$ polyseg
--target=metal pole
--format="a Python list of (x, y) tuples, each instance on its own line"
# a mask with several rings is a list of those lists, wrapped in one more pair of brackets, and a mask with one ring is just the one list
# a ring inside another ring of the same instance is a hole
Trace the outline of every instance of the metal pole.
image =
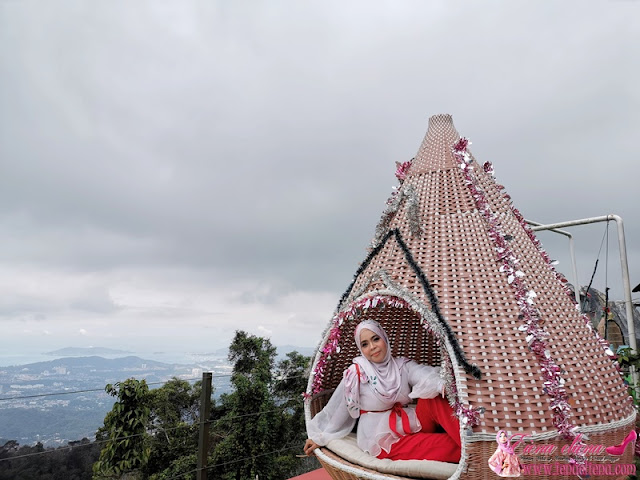
[[(574, 242), (573, 235), (569, 232), (563, 230), (557, 229), (550, 229), (552, 232), (561, 234), (568, 237), (569, 241), (569, 247), (570, 255), (572, 263), (572, 270), (574, 285), (574, 294), (576, 301), (579, 307), (581, 305), (580, 298), (580, 287), (578, 277), (576, 257), (575, 258)], [(528, 224), (537, 227), (542, 227), (543, 225), (539, 223), (528, 220), (525, 220)], [(537, 230), (537, 229), (532, 227), (532, 230)]]
[(212, 372), (203, 372), (202, 381), (202, 386), (200, 410), (200, 420), (197, 463), (197, 480), (207, 480), (207, 458), (209, 446), (209, 420), (211, 403), (212, 383)]
[(631, 287), (629, 275), (627, 255), (623, 221), (622, 218), (616, 215), (611, 215), (615, 220), (617, 225), (619, 246), (622, 271), (622, 276), (625, 293), (625, 307), (629, 328), (630, 346), (635, 353), (637, 350), (635, 330), (635, 325), (633, 321), (633, 305), (631, 291)]

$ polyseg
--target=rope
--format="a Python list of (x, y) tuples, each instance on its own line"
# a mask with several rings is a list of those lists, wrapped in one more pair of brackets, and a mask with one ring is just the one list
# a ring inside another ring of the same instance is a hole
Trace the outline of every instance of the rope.
[(605, 261), (605, 303), (603, 311), (604, 319), (604, 339), (607, 340), (608, 338), (609, 306), (609, 298), (608, 275), (608, 267), (609, 259), (608, 261), (609, 247), (609, 220), (607, 220), (606, 227), (606, 238)]
[(608, 265), (608, 234), (609, 220), (607, 220), (605, 230), (598, 252), (593, 271), (588, 285), (585, 291), (585, 299), (584, 297), (582, 312), (586, 311), (586, 307), (588, 304), (588, 298), (589, 292), (593, 282), (597, 269), (602, 248), (605, 241), (605, 236), (607, 241), (607, 257), (606, 262)]

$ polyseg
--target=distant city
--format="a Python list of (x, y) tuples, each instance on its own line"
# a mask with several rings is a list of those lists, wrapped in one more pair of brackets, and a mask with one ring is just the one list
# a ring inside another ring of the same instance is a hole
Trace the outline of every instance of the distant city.
[[(174, 377), (194, 383), (202, 378), (202, 372), (213, 372), (214, 399), (230, 391), (230, 379), (232, 368), (228, 361), (226, 348), (210, 353), (185, 355), (185, 363), (168, 363), (137, 357), (125, 351), (97, 348), (64, 348), (44, 355), (60, 357), (52, 360), (20, 365), (0, 366), (0, 446), (10, 440), (15, 440), (22, 445), (30, 445), (40, 442), (46, 447), (55, 447), (86, 438), (93, 440), (97, 429), (102, 426), (105, 415), (112, 407), (115, 399), (104, 392), (105, 385), (123, 381), (129, 378), (145, 379), (151, 388), (156, 388)], [(306, 356), (314, 353), (312, 348), (278, 347), (278, 354), (280, 358), (293, 349)]]

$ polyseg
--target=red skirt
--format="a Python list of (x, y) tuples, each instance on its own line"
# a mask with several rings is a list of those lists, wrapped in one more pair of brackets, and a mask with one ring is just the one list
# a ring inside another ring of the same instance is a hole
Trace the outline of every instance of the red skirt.
[(422, 459), (456, 463), (460, 461), (461, 449), (460, 430), (459, 423), (447, 401), (439, 396), (432, 399), (419, 399), (416, 408), (416, 413), (421, 426), (421, 431), (408, 435), (402, 436), (399, 441), (393, 444), (389, 453), (383, 451), (377, 456), (382, 459), (387, 458), (393, 460), (403, 460)]

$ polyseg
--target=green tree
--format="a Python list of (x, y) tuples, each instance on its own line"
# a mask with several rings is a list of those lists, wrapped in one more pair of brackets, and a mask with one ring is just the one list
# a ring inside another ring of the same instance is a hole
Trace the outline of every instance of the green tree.
[[(301, 447), (307, 437), (304, 416), (304, 404), (302, 394), (306, 389), (311, 358), (300, 354), (296, 350), (287, 354), (285, 359), (281, 360), (277, 365), (273, 390), (276, 401), (284, 409), (282, 414), (285, 430), (284, 438), (286, 438), (288, 443), (292, 443)], [(311, 457), (301, 460), (289, 451), (280, 456), (280, 461), (283, 468), (288, 469), (287, 478), (299, 475), (320, 467), (316, 457)]]
[[(633, 376), (631, 366), (636, 372), (640, 372), (640, 353), (634, 351), (629, 347), (619, 348), (617, 355), (617, 362), (620, 364), (624, 380), (628, 387), (629, 393), (633, 399), (636, 408), (640, 408), (640, 397), (639, 393), (634, 387)], [(640, 472), (640, 456), (636, 447), (636, 454), (634, 457), (634, 463), (636, 467), (636, 472)], [(636, 419), (636, 431), (640, 430), (640, 419)], [(629, 476), (629, 479), (636, 480), (640, 477), (636, 474)]]
[[(194, 452), (181, 457), (172, 461), (170, 466), (162, 471), (154, 474), (149, 477), (150, 480), (173, 480), (177, 479), (184, 480), (195, 480), (196, 477), (194, 472), (197, 467), (197, 456)], [(213, 477), (209, 476), (209, 478), (215, 478)]]
[(229, 360), (234, 364), (231, 382), (235, 388), (234, 392), (221, 397), (221, 407), (216, 413), (224, 412), (215, 424), (214, 436), (216, 444), (211, 461), (214, 478), (243, 480), (256, 477), (274, 479), (283, 478), (283, 470), (277, 455), (270, 453), (283, 447), (284, 435), (286, 431), (281, 412), (272, 395), (273, 372), (276, 350), (268, 339), (250, 335), (242, 331), (237, 331), (229, 349)]
[(97, 440), (106, 440), (98, 461), (93, 466), (94, 480), (126, 478), (136, 478), (138, 471), (147, 463), (150, 453), (145, 441), (149, 415), (148, 398), (149, 390), (145, 380), (140, 381), (132, 378), (112, 385), (108, 384), (105, 388), (106, 392), (118, 398), (112, 409), (106, 416), (103, 425), (97, 434)]
[(195, 456), (198, 446), (199, 410), (200, 398), (202, 388), (201, 381), (192, 386), (184, 380), (173, 378), (160, 388), (150, 391), (149, 395), (150, 417), (150, 431), (151, 435), (149, 439), (150, 456), (144, 472), (150, 479), (157, 480), (183, 475), (196, 468)]
[(97, 459), (99, 455), (99, 446), (86, 439), (75, 442), (69, 442), (68, 446), (56, 449), (44, 447), (41, 443), (31, 446), (25, 446), (19, 447), (16, 441), (7, 442), (6, 447), (0, 447), (0, 480), (25, 480), (29, 479), (48, 480), (92, 480), (91, 466)]

